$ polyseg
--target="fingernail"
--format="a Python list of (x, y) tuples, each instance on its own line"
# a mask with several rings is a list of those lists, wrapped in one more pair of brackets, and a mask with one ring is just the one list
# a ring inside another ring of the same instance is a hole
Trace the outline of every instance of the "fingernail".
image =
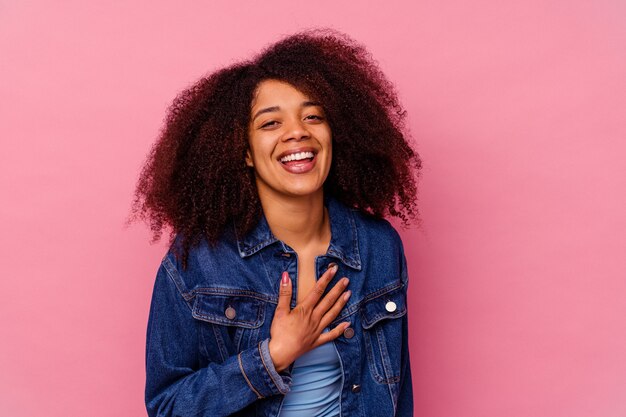
[(350, 280), (346, 277), (344, 277), (343, 280), (343, 285), (347, 286), (349, 284)]
[(281, 284), (284, 286), (287, 286), (289, 282), (289, 275), (287, 271), (284, 271), (282, 274)]
[(337, 268), (337, 264), (333, 262), (329, 264), (327, 268), (329, 270), (334, 268), (335, 269)]
[(345, 301), (349, 301), (347, 300), (349, 299), (351, 295), (351, 291), (349, 289), (344, 295), (344, 297), (343, 295)]

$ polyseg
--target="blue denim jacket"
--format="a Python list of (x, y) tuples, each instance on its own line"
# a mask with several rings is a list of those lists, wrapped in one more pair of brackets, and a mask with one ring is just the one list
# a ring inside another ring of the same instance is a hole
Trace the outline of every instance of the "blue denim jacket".
[[(297, 255), (293, 249), (273, 236), (263, 216), (255, 229), (246, 236), (238, 236), (234, 228), (230, 229), (215, 247), (204, 243), (193, 248), (189, 257), (187, 270), (183, 271), (170, 249), (163, 259), (156, 277), (147, 331), (146, 364), (147, 376), (145, 398), (149, 416), (278, 416), (284, 396), (290, 389), (292, 366), (278, 374), (272, 363), (268, 348), (271, 321), (277, 304), (281, 273), (287, 270), (292, 278), (297, 276)], [(413, 402), (407, 331), (407, 269), (402, 243), (398, 234), (386, 220), (376, 220), (348, 207), (329, 197), (326, 201), (330, 218), (332, 238), (327, 253), (316, 258), (316, 273), (318, 278), (332, 261), (340, 266), (327, 291), (345, 275), (350, 279), (351, 298), (330, 327), (349, 320), (352, 329), (333, 341), (340, 359), (343, 375), (343, 386), (340, 398), (341, 416), (413, 416)], [(297, 282), (293, 279), (292, 309), (296, 304)]]

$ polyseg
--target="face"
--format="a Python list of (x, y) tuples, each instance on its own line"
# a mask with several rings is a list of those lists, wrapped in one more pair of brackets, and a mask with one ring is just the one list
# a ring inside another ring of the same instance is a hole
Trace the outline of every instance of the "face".
[(290, 84), (276, 80), (265, 80), (258, 85), (251, 109), (251, 120), (248, 131), (249, 143), (249, 150), (246, 157), (246, 164), (255, 170), (257, 187), (261, 198), (268, 195), (288, 197), (305, 196), (323, 192), (323, 184), (327, 177), (330, 169), (332, 156), (331, 131), (320, 103), (317, 103)]

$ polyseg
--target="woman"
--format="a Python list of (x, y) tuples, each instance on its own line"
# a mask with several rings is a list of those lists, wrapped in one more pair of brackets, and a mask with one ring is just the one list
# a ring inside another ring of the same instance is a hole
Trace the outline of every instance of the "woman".
[(393, 88), (362, 47), (343, 34), (321, 30), (298, 33), (271, 46), (254, 59), (215, 72), (182, 93), (172, 105), (163, 130), (144, 167), (137, 187), (134, 212), (149, 222), (157, 240), (167, 226), (171, 228), (171, 247), (162, 261), (156, 277), (148, 325), (146, 359), (146, 404), (149, 416), (412, 416), (411, 376), (408, 349), (406, 303), (407, 272), (401, 239), (383, 216), (397, 216), (406, 223), (417, 215), (415, 175), (420, 167), (420, 159), (407, 143), (403, 127), (404, 114)]

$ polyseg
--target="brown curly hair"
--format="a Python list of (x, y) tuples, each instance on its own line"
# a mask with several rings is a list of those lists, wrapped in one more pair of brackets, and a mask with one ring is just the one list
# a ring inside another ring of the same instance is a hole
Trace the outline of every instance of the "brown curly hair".
[(316, 29), (294, 34), (268, 47), (252, 60), (242, 62), (209, 74), (178, 95), (169, 109), (160, 137), (153, 146), (142, 169), (135, 192), (130, 221), (140, 219), (149, 223), (154, 242), (160, 239), (165, 228), (170, 227), (170, 243), (179, 238), (181, 250), (177, 254), (185, 267), (190, 248), (204, 238), (210, 243), (218, 242), (228, 224), (233, 223), (243, 235), (254, 227), (262, 214), (253, 172), (244, 162), (248, 144), (247, 136), (252, 100), (257, 86), (262, 80), (275, 79), (289, 83), (322, 104), (332, 132), (333, 160), (324, 188), (324, 193), (366, 214), (379, 218), (389, 215), (400, 218), (405, 225), (418, 218), (417, 199), (417, 179), (421, 165), (419, 155), (409, 146), (405, 120), (406, 113), (400, 104), (394, 87), (386, 78), (365, 48), (346, 35), (332, 30)]

